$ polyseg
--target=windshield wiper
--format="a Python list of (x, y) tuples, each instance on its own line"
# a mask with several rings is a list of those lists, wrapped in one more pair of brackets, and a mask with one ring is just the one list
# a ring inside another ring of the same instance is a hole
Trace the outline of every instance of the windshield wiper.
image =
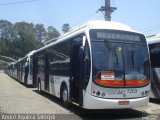
[(112, 55), (116, 60), (118, 66), (118, 56), (115, 50), (112, 46), (110, 42), (107, 40), (104, 41), (104, 42), (107, 48), (109, 48), (109, 49), (112, 53)]
[(135, 65), (136, 55), (135, 51), (136, 53), (136, 47), (137, 47), (135, 43), (132, 47), (133, 47), (131, 52), (132, 62), (133, 69), (135, 69)]
[(131, 52), (131, 56), (132, 60), (131, 58), (133, 69), (135, 69), (135, 51), (133, 49)]

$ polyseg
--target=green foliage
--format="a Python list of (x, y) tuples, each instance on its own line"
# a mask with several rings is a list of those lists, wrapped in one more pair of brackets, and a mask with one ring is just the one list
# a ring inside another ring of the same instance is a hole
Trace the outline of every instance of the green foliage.
[(57, 30), (55, 30), (57, 29), (52, 26), (50, 26), (46, 29), (48, 30), (47, 35), (47, 40), (52, 40), (50, 39), (56, 38), (61, 35), (60, 34)]
[(46, 34), (47, 34), (43, 24), (36, 24), (35, 28), (36, 40), (41, 42), (42, 41), (46, 39)]
[(22, 22), (18, 22), (14, 24), (6, 20), (0, 20), (0, 55), (2, 55), (18, 59), (25, 56), (25, 55), (31, 51), (39, 48), (43, 46), (43, 42), (57, 37), (61, 35), (60, 34), (53, 26), (50, 26), (46, 29), (45, 29), (43, 24), (38, 24), (34, 25), (33, 23)]
[(6, 65), (6, 64), (0, 61), (0, 70), (4, 69)]
[(64, 23), (66, 24), (63, 24), (62, 29), (63, 32), (65, 33), (69, 31), (70, 29), (70, 25), (68, 23)]

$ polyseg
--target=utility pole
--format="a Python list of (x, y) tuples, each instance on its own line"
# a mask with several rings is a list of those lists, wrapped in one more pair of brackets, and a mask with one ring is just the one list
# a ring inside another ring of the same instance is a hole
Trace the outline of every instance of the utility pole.
[(110, 0), (105, 0), (105, 6), (101, 6), (101, 8), (97, 11), (101, 11), (103, 13), (104, 11), (104, 17), (106, 21), (111, 21), (111, 16), (112, 12), (113, 12), (118, 8), (114, 7), (111, 7), (110, 4)]

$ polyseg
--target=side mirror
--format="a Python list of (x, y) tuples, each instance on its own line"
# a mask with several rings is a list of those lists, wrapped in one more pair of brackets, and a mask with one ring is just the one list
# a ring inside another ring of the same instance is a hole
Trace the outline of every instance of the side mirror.
[(25, 63), (25, 67), (27, 67), (29, 64), (27, 60)]
[(84, 46), (81, 46), (79, 50), (79, 54), (81, 58), (81, 60), (84, 59)]
[(82, 43), (83, 41), (82, 45), (84, 48), (87, 38), (86, 36), (83, 36), (83, 40)]

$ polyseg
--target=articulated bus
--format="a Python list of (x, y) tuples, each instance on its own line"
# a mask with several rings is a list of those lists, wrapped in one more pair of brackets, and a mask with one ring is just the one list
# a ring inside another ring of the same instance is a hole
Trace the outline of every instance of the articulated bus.
[(56, 41), (43, 47), (35, 52), (33, 56), (36, 70), (35, 77), (36, 75), (38, 86), (38, 90), (47, 92), (61, 99), (66, 106), (71, 103), (86, 109), (104, 109), (125, 108), (129, 108), (145, 106), (147, 105), (149, 100), (150, 84), (150, 64), (149, 53), (146, 41), (144, 35), (131, 29), (131, 28), (126, 25), (119, 23), (115, 22), (99, 21), (91, 21), (86, 24), (65, 34)]
[(31, 51), (31, 52), (24, 57), (25, 58), (20, 58), (18, 61), (13, 64), (12, 71), (11, 73), (8, 73), (10, 76), (17, 80), (21, 83), (25, 84), (26, 85), (34, 86), (36, 85), (36, 81), (34, 80), (33, 69), (33, 57), (34, 51)]
[(160, 34), (156, 34), (156, 35), (149, 36), (147, 37), (147, 41), (149, 48), (150, 53), (151, 67), (152, 68), (151, 71), (151, 98), (156, 98), (160, 99)]
[(14, 62), (12, 62), (8, 64), (5, 68), (4, 73), (8, 74), (10, 77), (13, 77), (13, 72), (14, 66)]

